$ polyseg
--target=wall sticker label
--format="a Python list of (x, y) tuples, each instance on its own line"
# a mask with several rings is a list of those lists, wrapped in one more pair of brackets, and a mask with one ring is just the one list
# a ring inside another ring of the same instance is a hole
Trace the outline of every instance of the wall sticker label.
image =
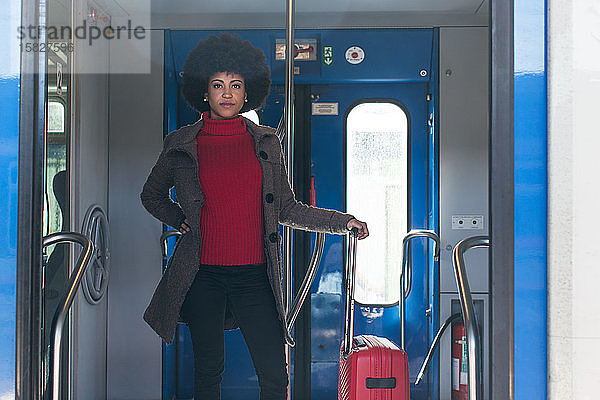
[(352, 64), (358, 64), (362, 62), (364, 60), (365, 54), (364, 50), (360, 47), (356, 46), (351, 46), (351, 47), (347, 49), (345, 55), (346, 61)]
[(337, 105), (340, 103), (334, 102), (328, 103), (322, 102), (324, 103), (312, 103), (312, 115), (338, 115), (338, 110), (339, 106)]

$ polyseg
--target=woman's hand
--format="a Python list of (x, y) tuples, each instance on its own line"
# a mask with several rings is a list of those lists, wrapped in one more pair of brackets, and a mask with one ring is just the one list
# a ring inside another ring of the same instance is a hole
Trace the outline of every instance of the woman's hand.
[(357, 228), (358, 230), (358, 239), (360, 240), (365, 238), (370, 235), (368, 231), (367, 224), (354, 218), (349, 221), (348, 220), (347, 227), (349, 231), (353, 228)]
[(180, 229), (179, 227), (179, 231), (183, 234), (190, 232), (191, 230), (188, 219), (186, 217), (182, 223)]

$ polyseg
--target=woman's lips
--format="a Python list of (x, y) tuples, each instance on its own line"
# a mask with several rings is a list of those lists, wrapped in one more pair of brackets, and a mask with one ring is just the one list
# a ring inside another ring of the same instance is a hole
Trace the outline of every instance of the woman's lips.
[(226, 108), (230, 108), (230, 107), (234, 106), (234, 103), (220, 103), (221, 106)]

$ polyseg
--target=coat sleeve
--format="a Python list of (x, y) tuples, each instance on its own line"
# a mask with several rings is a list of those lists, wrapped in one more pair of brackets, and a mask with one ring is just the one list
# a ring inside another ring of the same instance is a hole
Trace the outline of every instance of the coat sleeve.
[(179, 228), (185, 217), (184, 213), (180, 205), (171, 199), (169, 193), (174, 184), (172, 172), (169, 165), (169, 161), (165, 150), (163, 149), (149, 175), (143, 187), (140, 197), (142, 204), (150, 214), (162, 222), (174, 228)]
[(281, 147), (280, 148), (280, 180), (279, 185), (281, 192), (281, 206), (279, 216), (279, 222), (284, 225), (303, 230), (336, 234), (343, 234), (348, 233), (347, 222), (356, 217), (352, 215), (333, 210), (310, 206), (296, 200), (293, 192), (290, 186), (286, 169), (286, 165)]

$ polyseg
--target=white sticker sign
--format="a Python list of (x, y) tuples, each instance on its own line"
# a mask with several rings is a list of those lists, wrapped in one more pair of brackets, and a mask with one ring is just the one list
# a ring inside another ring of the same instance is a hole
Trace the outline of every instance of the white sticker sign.
[(360, 47), (356, 46), (351, 46), (351, 47), (347, 49), (345, 55), (346, 61), (352, 64), (357, 64), (361, 63), (364, 59), (365, 54), (364, 50)]
[(339, 103), (335, 102), (336, 103), (328, 103), (322, 102), (324, 103), (312, 103), (312, 115), (338, 115), (338, 107)]

